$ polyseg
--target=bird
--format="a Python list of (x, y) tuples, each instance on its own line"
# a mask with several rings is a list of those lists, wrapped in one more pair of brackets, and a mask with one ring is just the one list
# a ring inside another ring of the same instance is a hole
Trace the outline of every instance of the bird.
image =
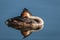
[(34, 32), (42, 30), (44, 26), (44, 20), (41, 18), (37, 16), (33, 16), (31, 12), (26, 8), (24, 8), (20, 15), (16, 17), (10, 18), (5, 21), (5, 24), (9, 26), (10, 27), (11, 27), (20, 31), (23, 36), (23, 40), (24, 39), (29, 36), (31, 36), (29, 35), (33, 33), (31, 32)]

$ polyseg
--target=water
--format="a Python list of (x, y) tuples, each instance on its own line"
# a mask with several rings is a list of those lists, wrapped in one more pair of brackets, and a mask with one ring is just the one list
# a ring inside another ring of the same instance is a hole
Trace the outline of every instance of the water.
[(20, 32), (21, 31), (16, 30), (12, 28), (6, 27), (8, 26), (4, 24), (6, 23), (4, 23), (6, 19), (17, 16), (19, 16), (23, 8), (25, 8), (29, 9), (32, 14), (36, 16), (42, 17), (44, 20), (45, 24), (43, 25), (45, 25), (43, 30), (41, 31), (32, 33), (29, 37), (24, 40), (60, 40), (60, 0), (0, 0), (0, 40), (22, 40), (22, 36), (23, 37)]

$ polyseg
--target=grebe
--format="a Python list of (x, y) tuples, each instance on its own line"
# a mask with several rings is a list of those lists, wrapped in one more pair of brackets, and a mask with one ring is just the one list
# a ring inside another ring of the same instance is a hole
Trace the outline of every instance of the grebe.
[(20, 16), (18, 16), (13, 18), (9, 18), (5, 23), (9, 26), (16, 29), (21, 31), (21, 33), (24, 37), (25, 38), (29, 36), (32, 32), (35, 32), (43, 29), (44, 25), (44, 22), (42, 18), (35, 16), (32, 15), (28, 10), (29, 9), (24, 8)]

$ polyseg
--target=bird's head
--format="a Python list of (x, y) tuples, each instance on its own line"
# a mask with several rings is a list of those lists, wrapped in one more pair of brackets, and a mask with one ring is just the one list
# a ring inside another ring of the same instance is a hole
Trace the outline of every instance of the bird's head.
[(29, 10), (25, 8), (24, 8), (21, 14), (21, 17), (24, 17), (28, 18), (33, 15), (29, 12)]

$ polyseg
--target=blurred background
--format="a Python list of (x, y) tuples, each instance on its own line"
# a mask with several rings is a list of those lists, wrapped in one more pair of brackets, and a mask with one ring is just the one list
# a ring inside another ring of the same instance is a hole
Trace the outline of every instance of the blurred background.
[(27, 38), (25, 39), (28, 40), (60, 40), (60, 0), (0, 0), (0, 40), (21, 40), (23, 36), (21, 35), (20, 31), (16, 30), (12, 28), (9, 28), (5, 23), (6, 19), (18, 16), (20, 15), (24, 7), (25, 8), (29, 9), (29, 10), (32, 14), (32, 15), (41, 17), (41, 19), (42, 17), (45, 23), (44, 25), (44, 29), (38, 32), (34, 32)]

